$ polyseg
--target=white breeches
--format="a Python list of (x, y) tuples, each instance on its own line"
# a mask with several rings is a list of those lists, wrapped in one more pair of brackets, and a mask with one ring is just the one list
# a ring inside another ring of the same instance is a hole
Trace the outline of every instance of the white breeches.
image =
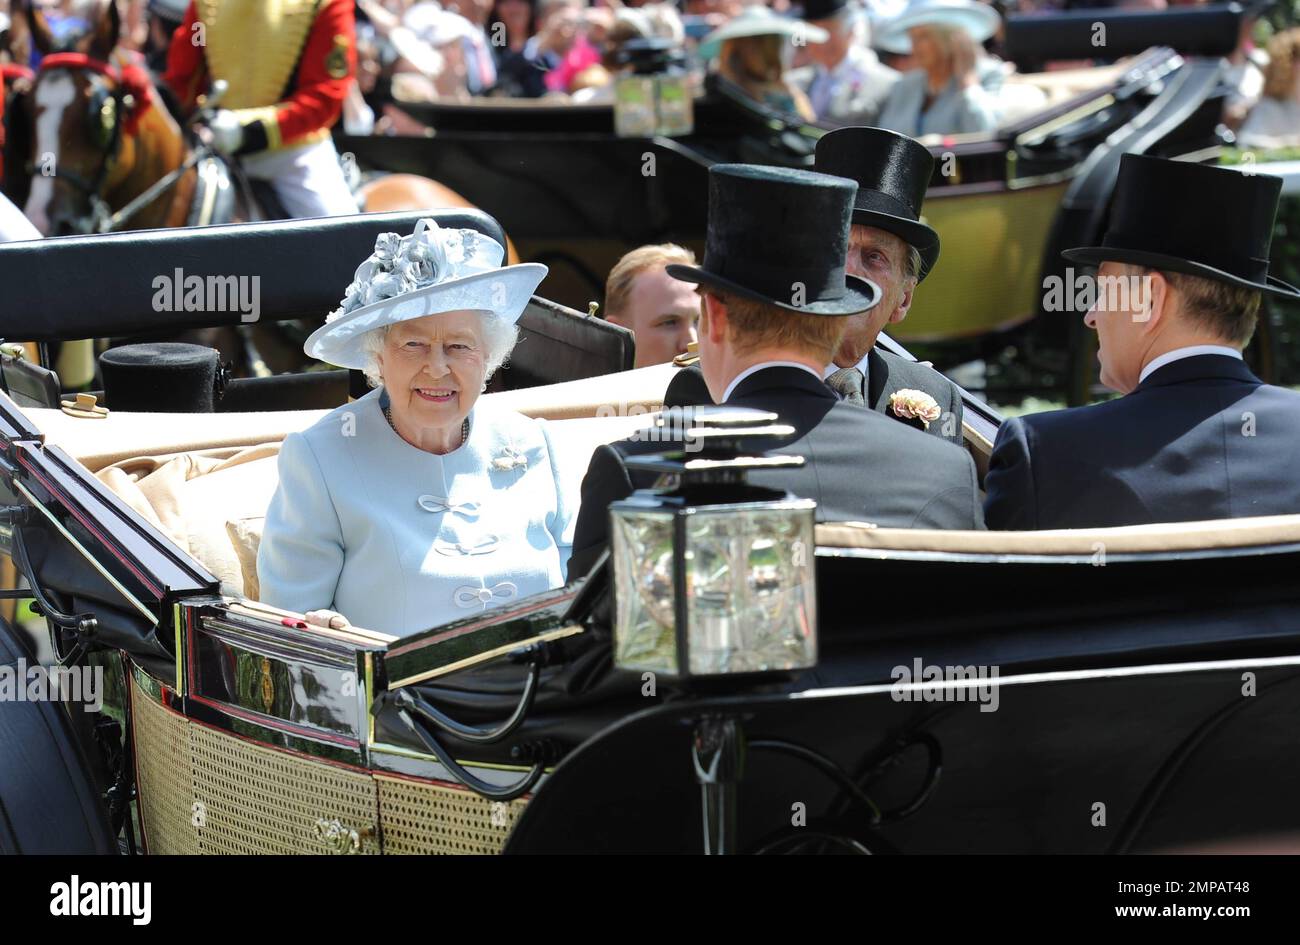
[(273, 151), (266, 151), (243, 157), (240, 162), (249, 177), (270, 182), (286, 211), (294, 218), (355, 214), (358, 209), (342, 169), (332, 140), (327, 139), (318, 143)]

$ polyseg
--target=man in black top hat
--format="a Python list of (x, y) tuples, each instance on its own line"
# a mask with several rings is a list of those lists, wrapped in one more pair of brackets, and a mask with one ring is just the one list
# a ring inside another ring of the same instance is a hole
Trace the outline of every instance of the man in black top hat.
[(885, 326), (900, 323), (908, 314), (917, 285), (933, 270), (940, 253), (939, 235), (920, 219), (920, 211), (933, 170), (933, 159), (927, 148), (905, 135), (878, 128), (841, 128), (822, 137), (817, 143), (815, 170), (859, 181), (846, 264), (848, 272), (877, 282), (884, 292), (880, 306), (852, 317), (828, 375), (828, 383), (852, 403), (864, 403), (873, 410), (895, 416), (895, 395), (901, 390), (916, 390), (928, 396), (938, 408), (940, 418), (926, 426), (927, 432), (963, 445), (961, 392), (954, 384), (929, 366), (875, 346)]
[(1183, 162), (1126, 154), (1121, 162), (1110, 225), (1101, 246), (1066, 250), (1070, 262), (1100, 266), (1095, 302), (1084, 319), (1098, 334), (1102, 382), (1125, 396), (1105, 403), (1006, 420), (999, 433), (986, 479), (986, 515), (990, 528), (1011, 529), (1096, 527), (1300, 513), (1300, 394), (1261, 383), (1240, 356), (1253, 333), (1263, 292), (1297, 299), (1300, 291), (1268, 275), (1269, 248), (1282, 181), (1278, 178)]
[[(927, 432), (963, 445), (961, 392), (950, 380), (926, 365), (875, 346), (884, 326), (901, 322), (908, 313), (916, 287), (936, 265), (940, 249), (938, 233), (920, 220), (920, 210), (933, 170), (933, 158), (925, 147), (903, 134), (876, 128), (843, 128), (823, 136), (817, 144), (815, 171), (856, 180), (859, 184), (854, 204), (846, 264), (848, 273), (871, 280), (882, 288), (881, 304), (849, 318), (844, 338), (823, 375), (842, 398), (916, 425), (914, 419), (897, 415), (896, 410), (910, 411), (896, 402), (899, 391), (918, 391), (928, 397), (939, 417), (924, 426)], [(706, 403), (706, 395), (697, 373), (688, 367), (675, 376), (664, 398), (668, 406)]]
[[(818, 501), (819, 520), (872, 522), (882, 526), (970, 529), (981, 527), (977, 479), (970, 455), (874, 412), (842, 402), (822, 381), (822, 371), (838, 345), (846, 317), (873, 307), (882, 296), (878, 285), (843, 272), (855, 186), (851, 180), (805, 171), (745, 165), (715, 165), (709, 173), (709, 222), (703, 266), (669, 265), (668, 275), (697, 285), (702, 301), (698, 330), (701, 373), (714, 402), (771, 411), (796, 429), (792, 438), (776, 444), (775, 452), (805, 456), (802, 468), (752, 474), (751, 481)], [(608, 504), (652, 483), (652, 478), (630, 473), (623, 460), (629, 455), (683, 449), (682, 445), (632, 438), (596, 449), (582, 485), (582, 497), (568, 576), (586, 574), (608, 542)]]

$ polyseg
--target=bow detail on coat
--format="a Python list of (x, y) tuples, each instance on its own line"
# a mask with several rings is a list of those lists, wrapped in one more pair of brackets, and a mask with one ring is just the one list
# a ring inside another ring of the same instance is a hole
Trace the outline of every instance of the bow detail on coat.
[(497, 584), (490, 588), (467, 585), (459, 587), (452, 597), (457, 606), (467, 609), (479, 605), (485, 610), (492, 603), (503, 603), (514, 598), (517, 593), (517, 586), (511, 582), (505, 581)]
[(480, 512), (480, 505), (472, 500), (460, 503), (453, 503), (447, 498), (426, 494), (418, 497), (417, 502), (420, 508), (431, 513), (448, 512), (459, 514), (470, 520), (476, 520)]
[(441, 540), (436, 541), (434, 547), (439, 553), (449, 556), (487, 554), (496, 550), (500, 542), (499, 536), (489, 534), (474, 543), (462, 542), (452, 542)]

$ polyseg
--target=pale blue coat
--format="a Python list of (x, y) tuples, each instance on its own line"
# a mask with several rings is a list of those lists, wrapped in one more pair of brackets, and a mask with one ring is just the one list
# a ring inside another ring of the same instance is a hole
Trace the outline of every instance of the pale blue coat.
[(471, 427), (466, 445), (441, 457), (407, 444), (386, 423), (378, 390), (331, 412), (311, 428), (285, 438), (279, 458), (279, 485), (269, 507), (257, 561), (261, 601), (297, 612), (327, 608), (344, 614), (356, 626), (400, 636), (423, 630), (562, 585), (571, 545), (578, 498), (559, 474), (545, 422), (477, 403), (470, 415)]
[(927, 90), (927, 74), (922, 70), (914, 70), (903, 74), (893, 86), (877, 120), (877, 126), (915, 137), (931, 134), (944, 135), (992, 131), (997, 125), (995, 99), (980, 85), (959, 89), (955, 79), (951, 80), (927, 111), (922, 112)]

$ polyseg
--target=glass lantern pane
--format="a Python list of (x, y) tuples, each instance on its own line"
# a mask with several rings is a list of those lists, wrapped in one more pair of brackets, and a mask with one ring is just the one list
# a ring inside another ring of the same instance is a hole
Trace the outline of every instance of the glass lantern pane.
[(614, 664), (627, 669), (640, 669), (675, 674), (679, 671), (675, 632), (675, 592), (673, 562), (673, 518), (671, 513), (616, 510), (612, 515), (614, 527), (613, 540), (617, 611), (615, 623)]
[(706, 675), (799, 669), (816, 664), (814, 550), (813, 514), (809, 509), (765, 509), (698, 513), (689, 517), (686, 528), (686, 561), (691, 675)]

